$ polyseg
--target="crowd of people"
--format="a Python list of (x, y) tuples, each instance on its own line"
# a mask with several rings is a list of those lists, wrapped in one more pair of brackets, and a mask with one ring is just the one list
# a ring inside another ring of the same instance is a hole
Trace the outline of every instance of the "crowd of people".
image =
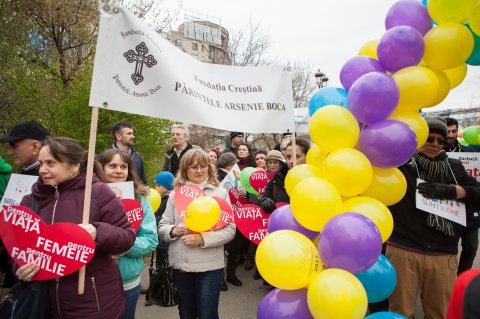
[[(97, 155), (95, 160), (89, 224), (82, 224), (83, 199), (85, 192), (87, 154), (78, 142), (68, 137), (49, 137), (48, 131), (35, 121), (18, 123), (0, 143), (8, 143), (8, 152), (14, 164), (22, 168), (20, 174), (39, 176), (30, 195), (25, 196), (21, 204), (31, 208), (48, 224), (67, 222), (78, 224), (95, 239), (95, 256), (86, 266), (85, 294), (77, 295), (78, 272), (48, 282), (50, 317), (55, 318), (134, 318), (139, 297), (148, 287), (142, 287), (140, 277), (144, 268), (143, 257), (155, 251), (157, 265), (167, 261), (173, 268), (174, 281), (180, 298), (178, 309), (180, 318), (218, 318), (219, 294), (228, 289), (228, 284), (239, 286), (243, 284), (236, 274), (237, 267), (242, 264), (246, 270), (254, 269), (255, 247), (235, 226), (234, 221), (219, 229), (199, 233), (190, 231), (182, 219), (175, 204), (175, 192), (186, 183), (197, 186), (210, 196), (216, 196), (230, 203), (227, 191), (219, 184), (236, 164), (240, 170), (249, 167), (263, 169), (272, 176), (263, 195), (255, 196), (242, 189), (238, 192), (245, 202), (258, 205), (268, 214), (273, 213), (279, 203), (290, 203), (284, 184), (287, 173), (294, 165), (305, 164), (311, 142), (302, 138), (293, 139), (287, 132), (273, 150), (254, 150), (241, 132), (230, 132), (228, 143), (220, 153), (214, 148), (204, 150), (190, 143), (188, 125), (177, 124), (172, 126), (172, 147), (166, 151), (162, 170), (155, 176), (152, 185), (161, 195), (161, 204), (155, 213), (147, 199), (149, 190), (142, 158), (133, 146), (135, 140), (133, 124), (122, 121), (112, 125), (114, 141), (110, 147)], [(455, 119), (427, 118), (429, 133), (427, 140), (409, 162), (399, 167), (407, 181), (407, 193), (400, 202), (390, 207), (394, 221), (393, 233), (386, 245), (385, 253), (395, 267), (397, 274), (397, 286), (389, 300), (370, 305), (371, 312), (391, 310), (413, 319), (418, 295), (421, 299), (426, 318), (445, 318), (456, 276), (472, 268), (478, 246), (478, 229), (480, 221), (476, 212), (480, 210), (480, 184), (467, 173), (460, 161), (449, 158), (446, 152), (468, 152), (473, 151), (457, 143), (458, 123)], [(466, 204), (467, 227), (417, 209), (415, 202), (416, 191), (429, 198), (456, 199)], [(139, 229), (135, 232), (127, 218), (121, 201), (106, 183), (133, 181), (135, 198), (142, 207), (144, 215)], [(31, 281), (40, 269), (32, 262), (19, 267), (10, 260), (6, 251), (2, 246), (0, 261), (4, 292), (18, 281)], [(0, 197), (5, 189), (12, 167), (0, 157)], [(459, 241), (462, 247), (459, 262), (457, 258)], [(259, 272), (254, 270), (253, 279), (261, 279)], [(417, 179), (424, 181), (417, 185)], [(264, 286), (271, 286), (264, 280)]]

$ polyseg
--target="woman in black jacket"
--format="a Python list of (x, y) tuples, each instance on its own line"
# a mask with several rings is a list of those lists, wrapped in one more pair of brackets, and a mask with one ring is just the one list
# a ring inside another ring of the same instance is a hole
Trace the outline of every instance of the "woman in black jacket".
[[(459, 200), (466, 205), (467, 217), (480, 207), (480, 184), (472, 176), (468, 175), (460, 161), (454, 159), (450, 159), (442, 149), (447, 140), (447, 124), (442, 118), (426, 118), (429, 128), (429, 135), (427, 141), (412, 158), (410, 162), (403, 165), (399, 168), (405, 176), (407, 181), (407, 192), (403, 199), (398, 203), (390, 207), (394, 220), (394, 230), (388, 241), (386, 254), (396, 269), (397, 277), (396, 289), (390, 297), (390, 310), (410, 318), (414, 315), (418, 294), (421, 297), (425, 318), (445, 318), (449, 298), (452, 291), (458, 267), (457, 258), (459, 236), (462, 232), (463, 226), (440, 216), (426, 212), (417, 208), (416, 201), (416, 191), (428, 198), (454, 200)], [(424, 181), (417, 185), (417, 178)]]

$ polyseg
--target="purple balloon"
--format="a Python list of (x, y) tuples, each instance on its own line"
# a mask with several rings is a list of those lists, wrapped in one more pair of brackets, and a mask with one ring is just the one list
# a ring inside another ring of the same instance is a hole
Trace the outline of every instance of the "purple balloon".
[(270, 216), (268, 221), (268, 225), (267, 229), (269, 233), (280, 230), (292, 230), (300, 233), (312, 240), (318, 235), (318, 232), (313, 231), (306, 228), (302, 226), (297, 222), (292, 213), (290, 205), (283, 205), (275, 210)]
[(394, 112), (399, 100), (399, 89), (394, 79), (389, 75), (385, 73), (376, 72), (372, 72), (362, 76), (354, 83), (349, 92), (348, 99), (349, 109), (359, 122), (371, 124), (384, 120)]
[(370, 161), (373, 166), (384, 168), (388, 168), (397, 167), (407, 162), (416, 151), (417, 141), (415, 133), (409, 126), (402, 122), (393, 120), (384, 120), (371, 125), (365, 128), (361, 133), (356, 148), (364, 154)]
[(385, 21), (385, 26), (386, 30), (390, 29), (397, 26), (409, 26), (415, 29), (423, 36), (432, 28), (432, 20), (430, 16), (426, 7), (422, 5), (419, 1), (413, 0), (404, 0), (396, 3), (391, 7), (387, 13)]
[(343, 66), (340, 72), (340, 80), (344, 88), (348, 91), (356, 80), (362, 76), (368, 73), (373, 72), (386, 72), (385, 68), (377, 60), (367, 56), (355, 56), (347, 61)]
[(307, 300), (307, 289), (291, 290), (274, 289), (266, 294), (261, 301), (257, 310), (257, 319), (269, 319), (273, 318), (280, 319), (313, 319), (308, 307)]
[(365, 271), (373, 265), (379, 257), (382, 247), (382, 240), (381, 235), (377, 227), (369, 218), (357, 213), (343, 213), (330, 219), (325, 225), (319, 236), (318, 245), (318, 250), (324, 265), (328, 268), (338, 268), (349, 271), (354, 274)]
[(425, 47), (424, 40), (421, 34), (413, 28), (408, 26), (400, 26), (388, 29), (378, 42), (377, 51), (378, 59), (385, 69), (391, 72), (395, 72), (406, 67), (418, 65), (423, 56)]

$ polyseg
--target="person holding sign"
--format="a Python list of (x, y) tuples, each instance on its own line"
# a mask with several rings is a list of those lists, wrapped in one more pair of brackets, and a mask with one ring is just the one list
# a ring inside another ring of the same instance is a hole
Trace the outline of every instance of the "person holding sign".
[[(166, 208), (159, 225), (159, 237), (169, 243), (169, 263), (174, 269), (174, 279), (180, 299), (179, 308), (180, 318), (190, 318), (213, 319), (218, 318), (218, 308), (220, 289), (223, 279), (223, 273), (225, 265), (224, 258), (224, 244), (232, 240), (235, 234), (235, 224), (231, 222), (217, 230), (195, 233), (189, 230), (182, 218), (185, 212), (177, 211), (175, 200), (175, 192), (180, 190), (183, 185), (191, 184), (201, 189), (209, 196), (216, 196), (224, 200), (230, 205), (230, 201), (226, 190), (219, 186), (215, 168), (211, 163), (211, 159), (206, 152), (200, 149), (191, 149), (182, 156), (178, 173), (174, 185), (174, 189), (171, 193)], [(192, 193), (191, 201), (195, 199)]]
[(134, 319), (137, 302), (140, 294), (140, 276), (144, 267), (143, 256), (148, 254), (154, 251), (158, 244), (158, 238), (155, 217), (151, 206), (146, 197), (148, 190), (142, 183), (136, 172), (135, 163), (130, 155), (125, 151), (118, 149), (107, 149), (98, 155), (97, 159), (102, 166), (105, 174), (105, 182), (111, 183), (120, 182), (133, 181), (135, 192), (135, 198), (141, 205), (143, 209), (143, 217), (137, 233), (134, 245), (128, 250), (119, 255), (114, 256), (119, 267), (122, 279), (126, 304), (126, 310), (122, 318), (127, 319)]
[[(427, 212), (419, 208), (425, 202), (432, 206), (438, 207), (442, 205), (447, 209), (465, 206), (467, 215), (480, 208), (480, 184), (474, 178), (467, 174), (461, 162), (455, 159), (448, 158), (443, 148), (447, 142), (447, 126), (445, 120), (438, 117), (426, 118), (429, 129), (429, 135), (426, 142), (411, 159), (411, 161), (399, 167), (407, 181), (407, 192), (401, 201), (390, 207), (394, 220), (393, 232), (387, 243), (386, 255), (395, 267), (397, 276), (397, 285), (389, 299), (390, 311), (398, 313), (410, 318), (414, 315), (418, 295), (422, 292), (420, 296), (426, 318), (444, 318), (457, 273), (457, 258), (459, 237), (464, 227), (446, 216), (442, 217), (440, 210)], [(416, 195), (417, 190), (424, 197)], [(423, 181), (417, 184), (418, 179)], [(417, 201), (417, 196), (422, 200)]]
[[(92, 194), (90, 212), (90, 223), (79, 225), (91, 235), (95, 242), (95, 255), (86, 266), (85, 288), (83, 294), (78, 295), (78, 272), (49, 281), (49, 292), (50, 314), (51, 318), (121, 318), (125, 309), (120, 273), (117, 265), (113, 260), (111, 256), (127, 251), (135, 242), (135, 233), (126, 216), (125, 210), (121, 202), (115, 195), (108, 185), (101, 183), (102, 171), (96, 162), (96, 172), (93, 176)], [(39, 153), (40, 166), (39, 170), (40, 178), (32, 187), (32, 194), (25, 196), (21, 202), (21, 206), (32, 207), (32, 199), (36, 200), (37, 206), (36, 212), (47, 225), (62, 222), (78, 224), (82, 222), (86, 175), (87, 157), (81, 145), (73, 139), (65, 137), (57, 137), (44, 141)], [(28, 263), (17, 269), (16, 274), (19, 280), (28, 281), (34, 280), (40, 267), (33, 263)], [(72, 242), (75, 243), (75, 234), (72, 234)]]

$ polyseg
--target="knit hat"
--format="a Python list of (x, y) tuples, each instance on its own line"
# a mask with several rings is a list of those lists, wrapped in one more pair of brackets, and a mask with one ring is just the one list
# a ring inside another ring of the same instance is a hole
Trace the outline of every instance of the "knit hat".
[(45, 140), (49, 135), (46, 129), (39, 123), (33, 120), (28, 122), (22, 122), (13, 127), (10, 132), (8, 136), (0, 138), (0, 143), (5, 143), (12, 142), (24, 139), (31, 139), (41, 141)]
[(172, 191), (173, 187), (174, 175), (167, 171), (163, 171), (157, 175), (154, 180), (154, 183), (165, 188)]
[(268, 152), (266, 159), (266, 161), (271, 160), (277, 160), (281, 162), (284, 162), (284, 159), (281, 152), (277, 150), (272, 150)]
[(430, 134), (431, 133), (436, 133), (441, 135), (446, 139), (448, 135), (448, 130), (446, 122), (443, 118), (437, 117), (426, 117), (425, 119), (428, 125)]
[(242, 135), (245, 135), (241, 132), (231, 132), (230, 135), (230, 140), (231, 140), (237, 136), (240, 135), (244, 136)]

